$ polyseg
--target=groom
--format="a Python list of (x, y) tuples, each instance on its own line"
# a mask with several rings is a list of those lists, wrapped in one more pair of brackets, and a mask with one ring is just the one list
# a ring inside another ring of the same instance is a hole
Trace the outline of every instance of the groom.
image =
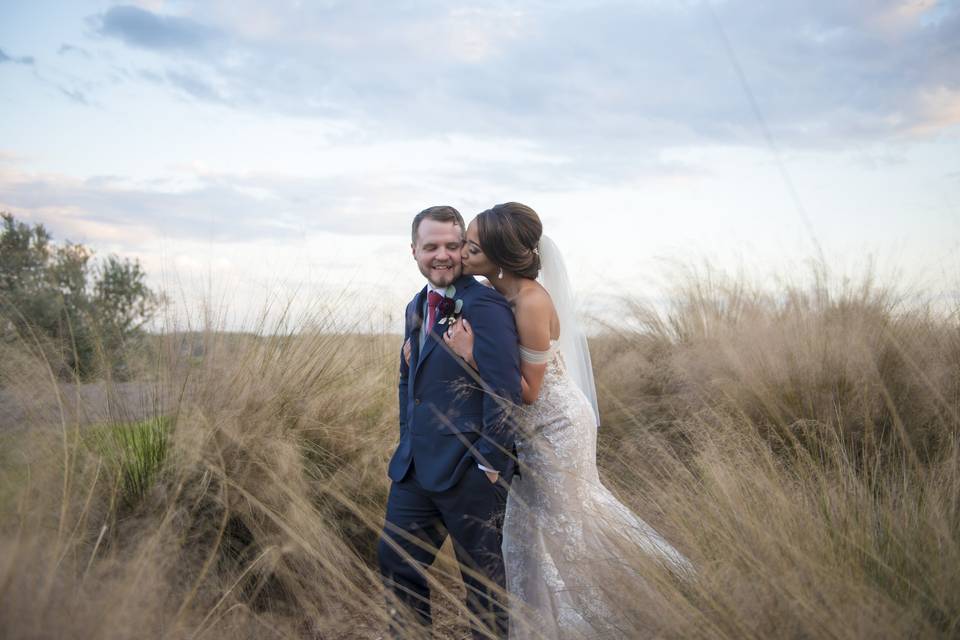
[[(424, 570), (434, 559), (449, 532), (467, 591), (467, 605), (482, 626), (472, 625), (474, 638), (507, 636), (508, 617), (505, 603), (501, 527), (509, 484), (514, 471), (513, 433), (509, 407), (519, 405), (521, 392), (517, 333), (510, 305), (499, 293), (460, 273), (465, 226), (459, 211), (446, 205), (426, 209), (415, 216), (412, 227), (412, 254), (428, 283), (405, 308), (405, 338), (410, 344), (409, 363), (401, 356), (399, 390), (399, 444), (389, 464), (390, 489), (384, 531), (379, 546), (379, 564), (384, 581), (407, 610), (396, 616), (391, 632), (404, 634), (403, 618), (415, 620), (420, 628), (431, 625), (430, 594)], [(466, 317), (475, 330), (474, 356), (482, 383), (477, 383), (467, 367), (442, 343), (442, 332), (453, 317)]]

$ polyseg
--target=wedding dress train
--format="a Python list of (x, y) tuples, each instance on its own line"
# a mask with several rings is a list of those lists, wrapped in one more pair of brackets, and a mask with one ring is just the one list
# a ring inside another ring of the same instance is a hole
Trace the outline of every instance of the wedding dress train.
[(596, 462), (597, 417), (594, 406), (568, 372), (556, 341), (548, 352), (536, 352), (521, 347), (521, 359), (548, 364), (538, 401), (522, 409), (516, 444), (521, 476), (514, 478), (507, 504), (503, 531), (507, 589), (514, 603), (510, 623), (510, 639), (622, 637), (624, 631), (616, 629), (617, 612), (612, 610), (607, 593), (611, 585), (603, 585), (604, 563), (616, 563), (625, 548), (641, 549), (680, 570), (689, 570), (689, 562), (653, 529), (621, 503), (600, 482)]

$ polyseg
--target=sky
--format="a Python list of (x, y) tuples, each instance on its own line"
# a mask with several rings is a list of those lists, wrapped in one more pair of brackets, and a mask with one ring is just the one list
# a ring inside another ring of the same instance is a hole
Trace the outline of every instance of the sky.
[(229, 327), (246, 327), (269, 305), (327, 308), (337, 316), (395, 328), (403, 305), (424, 284), (410, 255), (409, 222), (424, 207), (449, 203), (469, 218), (497, 203), (518, 200), (535, 208), (564, 255), (584, 308), (599, 309), (619, 296), (661, 297), (672, 265), (709, 262), (724, 270), (747, 272), (760, 281), (798, 273), (821, 255), (837, 274), (855, 274), (872, 261), (880, 273), (935, 296), (956, 295), (960, 261), (960, 2), (927, 0), (629, 1), (569, 0), (496, 2), (148, 0), (123, 4), (104, 1), (0, 0), (0, 208), (22, 220), (43, 223), (56, 237), (141, 261), (154, 287), (167, 292), (178, 321), (193, 322), (199, 307), (215, 308)]

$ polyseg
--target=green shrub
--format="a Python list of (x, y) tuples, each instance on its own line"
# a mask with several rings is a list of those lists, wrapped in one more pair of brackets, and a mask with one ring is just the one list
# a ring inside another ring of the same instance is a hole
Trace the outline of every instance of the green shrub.
[(169, 417), (160, 417), (131, 423), (117, 423), (92, 428), (87, 440), (91, 449), (103, 458), (106, 467), (118, 484), (120, 498), (128, 506), (134, 506), (141, 500), (162, 470), (168, 454), (172, 422)]

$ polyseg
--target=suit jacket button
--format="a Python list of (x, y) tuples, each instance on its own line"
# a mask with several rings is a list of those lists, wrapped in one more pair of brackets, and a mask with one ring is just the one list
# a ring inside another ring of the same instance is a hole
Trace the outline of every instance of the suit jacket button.
[(420, 399), (418, 398), (416, 398), (414, 402), (415, 402), (415, 405), (419, 405), (420, 403)]

